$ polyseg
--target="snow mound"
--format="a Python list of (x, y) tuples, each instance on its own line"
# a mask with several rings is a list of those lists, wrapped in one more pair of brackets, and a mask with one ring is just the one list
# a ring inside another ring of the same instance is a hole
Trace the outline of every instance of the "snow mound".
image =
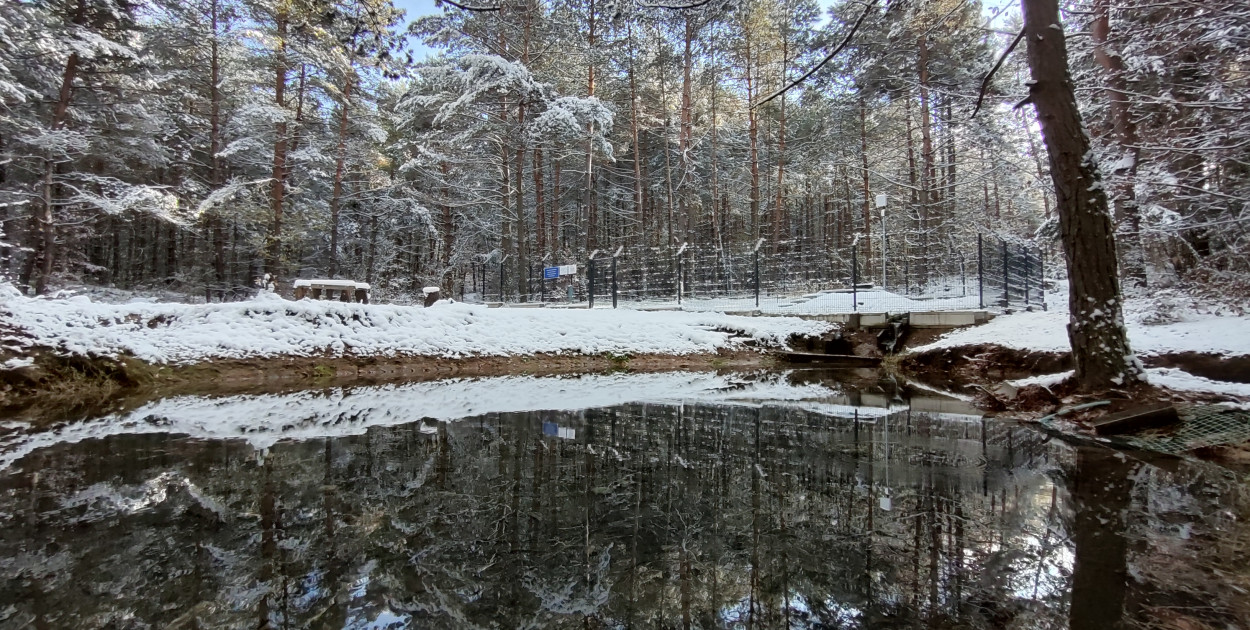
[(616, 310), (494, 309), (479, 305), (441, 303), (435, 308), (303, 300), (292, 302), (267, 293), (247, 302), (205, 304), (132, 303), (119, 305), (97, 303), (84, 296), (61, 299), (29, 298), (7, 294), (0, 301), (0, 330), (18, 331), (3, 338), (6, 345), (23, 349), (46, 347), (68, 354), (88, 356), (117, 356), (127, 354), (155, 364), (188, 364), (206, 360), (290, 356), (426, 356), (449, 357), (526, 355), (540, 353), (592, 354), (613, 353), (692, 354), (744, 346), (744, 342), (773, 346), (782, 345), (792, 334), (820, 334), (830, 329), (830, 324), (780, 317), (758, 318), (705, 313)]

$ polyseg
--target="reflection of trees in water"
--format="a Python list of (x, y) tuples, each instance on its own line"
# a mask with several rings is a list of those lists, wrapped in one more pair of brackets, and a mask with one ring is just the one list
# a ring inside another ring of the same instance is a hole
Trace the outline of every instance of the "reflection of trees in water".
[(859, 422), (788, 408), (632, 405), (577, 413), (527, 413), (485, 416), (450, 424), (414, 424), (370, 430), (366, 435), (279, 445), (261, 455), (238, 443), (205, 443), (160, 436), (125, 436), (40, 451), (22, 464), (27, 473), (4, 480), (0, 608), (13, 606), (4, 624), (46, 623), (47, 627), (129, 625), (135, 620), (163, 627), (229, 626), (338, 627), (373, 619), (413, 619), (437, 626), (793, 627), (798, 626), (1065, 627), (1073, 545), (1064, 522), (1071, 509), (1048, 475), (1073, 463), (1070, 450), (1008, 425), (905, 412)]

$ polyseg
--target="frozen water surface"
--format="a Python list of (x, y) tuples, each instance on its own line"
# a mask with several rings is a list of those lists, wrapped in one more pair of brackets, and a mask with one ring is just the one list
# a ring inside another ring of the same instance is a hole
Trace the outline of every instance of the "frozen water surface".
[(180, 398), (154, 402), (134, 411), (26, 433), (8, 425), (0, 444), (0, 627), (109, 628), (395, 628), (540, 627), (599, 628), (1107, 628), (1120, 621), (1128, 626), (1245, 627), (1246, 485), (1215, 465), (1075, 448), (1015, 423), (982, 419), (958, 402), (867, 378), (848, 384), (820, 371), (791, 373), (622, 375), (575, 378), (502, 378), (224, 398)]

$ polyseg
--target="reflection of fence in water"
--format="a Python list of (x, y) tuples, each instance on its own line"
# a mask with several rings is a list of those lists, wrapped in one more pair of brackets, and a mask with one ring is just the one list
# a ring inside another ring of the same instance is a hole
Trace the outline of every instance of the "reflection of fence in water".
[[(890, 410), (868, 407), (858, 410), (838, 404), (836, 414), (789, 405), (754, 407), (703, 405), (685, 406), (631, 404), (612, 410), (608, 419), (595, 410), (586, 411), (578, 435), (585, 436), (584, 447), (593, 450), (609, 448), (646, 453), (674, 447), (689, 464), (729, 464), (789, 468), (819, 469), (840, 475), (861, 475), (883, 484), (888, 466), (890, 485), (898, 487), (924, 483), (938, 475), (949, 485), (976, 492), (1015, 485), (1011, 472), (1034, 467), (1048, 469), (1063, 458), (1058, 445), (1037, 432), (1009, 423), (982, 419), (976, 416), (912, 411), (901, 405)], [(602, 430), (606, 419), (611, 430)]]

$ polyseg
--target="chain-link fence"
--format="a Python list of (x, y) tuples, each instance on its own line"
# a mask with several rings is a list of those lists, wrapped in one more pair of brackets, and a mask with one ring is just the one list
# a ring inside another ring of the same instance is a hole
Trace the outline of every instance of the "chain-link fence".
[(964, 243), (948, 245), (938, 251), (908, 247), (906, 234), (874, 240), (875, 249), (859, 241), (841, 248), (810, 241), (784, 241), (773, 248), (761, 241), (749, 248), (695, 247), (640, 247), (599, 250), (579, 260), (568, 260), (558, 267), (547, 263), (532, 264), (525, 268), (484, 255), (465, 270), (462, 298), (471, 301), (517, 303), (522, 302), (597, 308), (604, 307), (729, 311), (811, 315), (859, 312), (911, 312), (1044, 307), (1042, 251), (1026, 244), (978, 234)]

